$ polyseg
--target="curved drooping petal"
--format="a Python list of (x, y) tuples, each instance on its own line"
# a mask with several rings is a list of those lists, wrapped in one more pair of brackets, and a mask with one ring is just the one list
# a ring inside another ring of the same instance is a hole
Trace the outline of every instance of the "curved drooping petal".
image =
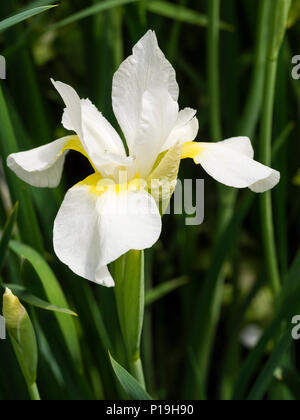
[(148, 155), (150, 162), (156, 152), (156, 157), (177, 121), (179, 90), (174, 69), (159, 48), (156, 36), (153, 31), (148, 31), (146, 35), (139, 41), (133, 49), (133, 54), (123, 62), (114, 76), (112, 94), (113, 106), (115, 114), (126, 138), (131, 154), (136, 156), (137, 160), (144, 159)]
[(103, 192), (102, 188), (98, 187), (99, 176), (93, 175), (69, 190), (60, 209), (54, 224), (54, 248), (59, 259), (66, 264), (77, 274), (89, 280), (108, 286), (113, 286), (112, 279), (108, 276), (106, 266), (127, 252), (132, 249), (139, 250), (150, 248), (159, 238), (161, 231), (161, 217), (154, 200), (147, 192), (139, 190), (117, 192), (117, 190), (109, 189)]
[(173, 147), (179, 142), (182, 144), (189, 141), (193, 141), (196, 137), (198, 133), (199, 128), (199, 124), (198, 120), (195, 116), (197, 111), (190, 108), (185, 108), (179, 112), (177, 121), (175, 126), (171, 132), (168, 138), (160, 151), (161, 152), (167, 151)]
[(68, 149), (74, 149), (84, 154), (84, 150), (80, 148), (80, 144), (76, 136), (68, 136), (55, 141), (51, 143), (28, 151), (12, 154), (8, 156), (7, 163), (8, 167), (22, 180), (35, 187), (44, 187), (53, 188), (57, 187), (61, 179), (65, 158)]
[(183, 147), (182, 154), (182, 158), (190, 157), (194, 159), (195, 163), (202, 165), (206, 172), (218, 181), (228, 186), (239, 188), (244, 188), (248, 187), (255, 192), (261, 193), (271, 189), (277, 185), (280, 179), (280, 173), (254, 160), (253, 159), (254, 152), (250, 140), (244, 137), (230, 139), (217, 143), (186, 143)]
[(233, 150), (239, 153), (243, 154), (251, 159), (254, 159), (254, 150), (251, 141), (248, 137), (241, 136), (239, 137), (233, 137), (218, 143), (216, 144), (222, 144), (223, 146)]
[(115, 166), (120, 165), (126, 166), (132, 164), (132, 159), (127, 158), (123, 143), (117, 132), (92, 103), (90, 100), (86, 99), (81, 100), (75, 90), (71, 87), (63, 83), (51, 81), (60, 94), (66, 106), (62, 120), (63, 126), (68, 130), (75, 131), (80, 139), (85, 150), (90, 159), (99, 172), (104, 173), (103, 175), (111, 175)]

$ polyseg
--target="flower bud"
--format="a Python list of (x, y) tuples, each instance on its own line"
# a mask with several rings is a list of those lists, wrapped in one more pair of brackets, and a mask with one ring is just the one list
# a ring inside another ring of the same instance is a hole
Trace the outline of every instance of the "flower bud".
[(13, 295), (10, 289), (6, 288), (5, 294), (3, 296), (3, 315), (6, 321), (6, 325), (8, 330), (12, 333), (14, 330), (18, 330), (22, 325), (22, 321), (27, 314), (25, 309), (22, 305), (17, 297)]
[(36, 380), (38, 357), (37, 345), (35, 333), (31, 321), (27, 312), (16, 296), (14, 296), (11, 290), (7, 288), (3, 297), (3, 315), (6, 321), (6, 325), (12, 344), (14, 350), (24, 376), (29, 386), (33, 385)]

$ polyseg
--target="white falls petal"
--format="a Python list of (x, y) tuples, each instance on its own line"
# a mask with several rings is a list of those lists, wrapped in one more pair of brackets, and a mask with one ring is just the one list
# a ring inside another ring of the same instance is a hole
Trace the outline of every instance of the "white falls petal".
[(12, 154), (8, 156), (7, 163), (8, 167), (21, 179), (31, 185), (37, 187), (46, 187), (53, 188), (57, 187), (61, 179), (65, 158), (67, 151), (62, 151), (74, 136), (68, 136), (48, 144), (28, 151)]
[(254, 158), (254, 150), (251, 141), (248, 137), (241, 137), (243, 136), (239, 137), (230, 138), (219, 143), (224, 146), (243, 154), (252, 159)]
[(205, 171), (215, 179), (220, 182), (228, 186), (239, 188), (244, 188), (249, 187), (252, 191), (261, 193), (271, 189), (277, 185), (280, 179), (280, 173), (252, 159), (252, 148), (245, 138), (231, 139), (224, 142), (214, 143), (199, 143), (199, 153), (194, 156), (195, 162), (201, 164)]
[[(136, 148), (137, 142), (141, 142), (138, 147), (139, 151), (142, 142), (145, 146), (145, 142), (152, 144), (152, 148), (156, 150), (160, 141), (159, 150), (173, 128), (172, 126), (169, 132), (165, 129), (170, 126), (168, 120), (165, 125), (162, 118), (156, 121), (151, 118), (156, 113), (166, 115), (172, 113), (162, 107), (171, 108), (175, 115), (177, 105), (179, 90), (174, 69), (165, 57), (159, 47), (155, 33), (149, 30), (146, 35), (139, 41), (133, 49), (133, 55), (126, 59), (121, 65), (119, 69), (114, 76), (112, 96), (114, 112), (126, 138), (131, 154), (136, 155)], [(144, 136), (141, 141), (140, 136), (142, 130)], [(145, 128), (145, 116), (146, 118), (147, 130)], [(177, 116), (171, 119), (177, 120)], [(147, 112), (151, 113), (148, 118)], [(146, 147), (144, 152), (147, 153)]]
[[(54, 248), (58, 258), (77, 274), (91, 281), (101, 283), (105, 277), (104, 267), (132, 249), (139, 250), (149, 248), (158, 240), (161, 230), (161, 217), (153, 199), (148, 193), (141, 191), (131, 191), (127, 193), (118, 193), (110, 191), (99, 194), (92, 189), (93, 180), (97, 176), (93, 175), (83, 182), (74, 187), (67, 193), (54, 224)], [(105, 285), (112, 285), (106, 278)]]

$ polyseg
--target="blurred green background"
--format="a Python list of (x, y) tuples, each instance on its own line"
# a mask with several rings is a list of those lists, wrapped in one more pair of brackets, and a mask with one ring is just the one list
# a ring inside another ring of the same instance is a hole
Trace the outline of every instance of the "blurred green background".
[[(2, 232), (15, 202), (19, 201), (18, 221), (10, 235), (18, 243), (0, 247), (1, 280), (6, 284), (23, 285), (30, 294), (62, 307), (68, 306), (78, 314), (77, 318), (46, 311), (24, 301), (37, 335), (39, 354), (37, 383), (43, 399), (111, 399), (126, 398), (110, 366), (107, 350), (126, 368), (113, 290), (95, 286), (76, 276), (60, 263), (53, 252), (52, 239), (53, 222), (66, 190), (92, 172), (89, 163), (74, 151), (68, 155), (62, 183), (57, 190), (41, 190), (28, 187), (6, 169), (7, 154), (45, 144), (65, 135), (61, 125), (62, 103), (50, 82), (50, 77), (72, 85), (82, 97), (89, 97), (118, 129), (111, 107), (111, 86), (114, 72), (147, 29), (155, 29), (161, 48), (176, 69), (180, 90), (180, 106), (197, 108), (200, 127), (198, 140), (220, 140), (238, 135), (251, 136), (258, 160), (265, 100), (268, 48), (271, 13), (264, 10), (269, 0), (177, 0), (171, 1), (61, 0), (57, 6), (4, 30), (0, 29), (0, 52), (7, 60), (7, 79), (0, 81), (0, 155), (3, 165), (0, 174), (0, 228)], [(293, 0), (287, 30), (279, 56), (275, 90), (272, 142), (272, 166), (282, 172), (281, 184), (272, 192), (274, 243), (282, 288), (275, 298), (270, 287), (267, 260), (264, 253), (260, 198), (247, 191), (234, 192), (220, 187), (197, 166), (186, 160), (181, 164), (180, 178), (205, 179), (205, 222), (200, 226), (185, 226), (185, 216), (165, 216), (162, 237), (156, 246), (146, 253), (146, 285), (148, 304), (146, 308), (142, 352), (148, 390), (154, 399), (300, 399), (300, 369), (296, 342), (292, 342), (290, 331), (292, 317), (300, 312), (299, 214), (300, 210), (299, 186), (295, 177), (300, 167), (300, 82), (292, 78), (292, 57), (300, 54), (300, 6), (298, 0)], [(0, 399), (28, 399), (27, 389), (10, 343), (0, 340)], [(49, 1), (6, 0), (0, 4), (0, 21), (19, 12), (56, 3)], [(248, 325), (258, 326), (263, 337), (258, 347), (250, 349), (240, 337)], [(20, 242), (36, 250), (56, 274), (57, 283), (38, 258), (20, 248)], [(220, 2), (220, 26), (213, 17)]]

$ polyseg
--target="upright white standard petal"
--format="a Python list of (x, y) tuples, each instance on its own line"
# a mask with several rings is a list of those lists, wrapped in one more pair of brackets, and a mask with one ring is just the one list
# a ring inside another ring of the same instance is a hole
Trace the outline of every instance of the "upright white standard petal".
[(28, 151), (12, 154), (8, 156), (7, 163), (8, 167), (22, 180), (35, 187), (44, 187), (53, 188), (57, 187), (61, 179), (65, 158), (67, 151), (63, 151), (66, 147), (75, 136), (68, 136), (48, 144)]
[(190, 108), (186, 108), (180, 111), (175, 126), (160, 151), (161, 152), (167, 151), (179, 143), (183, 144), (186, 142), (195, 140), (199, 130), (199, 124), (198, 120), (195, 116), (197, 111)]
[(253, 150), (249, 139), (244, 137), (240, 137), (217, 143), (200, 143), (201, 151), (195, 158), (195, 162), (201, 164), (208, 174), (218, 181), (228, 186), (239, 188), (244, 188), (248, 187), (255, 192), (264, 192), (272, 188), (277, 185), (280, 179), (280, 173), (254, 160), (253, 159)]
[[(114, 77), (112, 94), (113, 106), (115, 114), (126, 138), (131, 153), (140, 163), (140, 167), (144, 167), (145, 156), (148, 155), (149, 161), (153, 161), (154, 153), (158, 154), (174, 126), (177, 120), (179, 90), (174, 69), (159, 48), (154, 31), (148, 31), (146, 35), (139, 41), (133, 49), (133, 55), (123, 62)], [(148, 162), (147, 166), (152, 165)]]
[(126, 166), (132, 164), (132, 159), (127, 158), (123, 143), (117, 132), (92, 103), (89, 99), (81, 100), (75, 90), (71, 87), (63, 83), (51, 81), (60, 94), (66, 106), (62, 120), (64, 127), (69, 130), (75, 131), (79, 138), (86, 152), (96, 169), (105, 176), (111, 175), (117, 165), (121, 165)]
[(151, 171), (161, 150), (163, 144), (169, 135), (177, 121), (179, 108), (177, 102), (173, 101), (169, 93), (157, 90), (152, 92), (148, 91), (144, 93), (142, 100), (142, 109), (140, 119), (140, 125), (137, 134), (137, 138), (135, 143), (134, 150), (138, 172), (141, 176), (146, 178)]
[(70, 86), (61, 82), (51, 79), (54, 86), (62, 98), (66, 106), (65, 115), (68, 121), (68, 123), (77, 134), (81, 141), (83, 141), (82, 118), (81, 102), (80, 98), (75, 90)]
[(77, 274), (91, 281), (108, 286), (114, 285), (107, 273), (106, 266), (127, 252), (132, 249), (139, 250), (150, 248), (159, 238), (161, 231), (161, 217), (154, 200), (148, 193), (141, 191), (133, 191), (117, 193), (116, 191), (97, 192), (97, 188), (94, 179), (98, 180), (96, 175), (92, 175), (88, 179), (74, 187), (67, 193), (54, 224), (54, 249), (59, 259), (66, 264)]

